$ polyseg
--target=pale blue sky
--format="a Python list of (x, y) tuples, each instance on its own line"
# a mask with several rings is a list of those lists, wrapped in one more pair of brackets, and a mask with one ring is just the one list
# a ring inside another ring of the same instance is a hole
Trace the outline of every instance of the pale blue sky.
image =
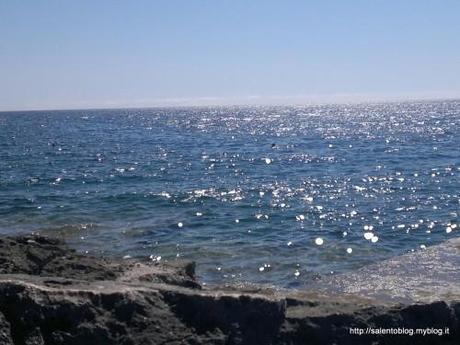
[(74, 1), (0, 0), (0, 110), (144, 106), (179, 104), (297, 103), (407, 98), (460, 98), (460, 0), (314, 1), (199, 0), (115, 1)]

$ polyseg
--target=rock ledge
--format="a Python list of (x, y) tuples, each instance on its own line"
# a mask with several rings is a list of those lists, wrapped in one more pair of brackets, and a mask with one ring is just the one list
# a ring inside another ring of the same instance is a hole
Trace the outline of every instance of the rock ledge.
[[(458, 262), (460, 243), (457, 239), (428, 249), (425, 254), (405, 255), (381, 264), (322, 282), (310, 291), (286, 291), (255, 288), (249, 290), (233, 288), (204, 288), (195, 280), (193, 263), (183, 262), (163, 264), (83, 256), (68, 248), (58, 240), (37, 236), (0, 237), (0, 345), (110, 344), (385, 344), (460, 344), (460, 294), (458, 290)], [(434, 267), (438, 259), (444, 262), (439, 272), (428, 272), (426, 267)], [(407, 334), (393, 335), (365, 334), (379, 332), (391, 332), (391, 328)], [(426, 333), (410, 336), (407, 332), (424, 329)], [(422, 277), (427, 277), (429, 285), (424, 285)], [(427, 333), (443, 331), (443, 335)]]

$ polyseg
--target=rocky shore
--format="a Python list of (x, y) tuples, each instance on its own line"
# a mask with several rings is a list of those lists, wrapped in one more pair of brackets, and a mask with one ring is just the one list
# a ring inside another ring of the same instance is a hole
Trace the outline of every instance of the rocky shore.
[[(320, 281), (308, 291), (276, 290), (264, 288), (203, 288), (194, 277), (194, 264), (189, 262), (160, 263), (81, 256), (58, 240), (37, 236), (0, 237), (0, 345), (79, 344), (282, 344), (460, 344), (460, 239), (454, 239), (419, 252), (402, 256), (350, 273)], [(381, 332), (401, 332), (406, 334), (372, 334)]]

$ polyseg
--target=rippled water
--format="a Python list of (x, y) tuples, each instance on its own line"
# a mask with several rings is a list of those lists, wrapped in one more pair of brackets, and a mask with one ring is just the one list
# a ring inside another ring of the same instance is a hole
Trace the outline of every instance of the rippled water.
[(286, 287), (304, 285), (317, 276), (349, 270), (399, 254), (423, 248), (458, 235), (458, 215), (460, 204), (460, 102), (459, 101), (361, 105), (333, 105), (302, 107), (244, 107), (61, 111), (0, 113), (0, 233), (10, 233), (38, 231), (63, 237), (82, 252), (171, 260), (182, 258), (197, 260), (199, 277), (210, 283), (244, 281), (268, 283)]

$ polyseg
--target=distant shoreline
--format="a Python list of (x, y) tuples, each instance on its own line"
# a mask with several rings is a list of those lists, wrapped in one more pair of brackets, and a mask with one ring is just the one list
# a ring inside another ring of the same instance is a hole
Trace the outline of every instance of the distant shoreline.
[(434, 97), (420, 98), (418, 97), (378, 99), (360, 100), (344, 100), (332, 101), (292, 102), (254, 103), (244, 103), (244, 102), (217, 104), (192, 104), (168, 104), (121, 106), (114, 105), (112, 106), (108, 105), (81, 107), (56, 107), (30, 108), (6, 110), (0, 110), (0, 114), (5, 113), (9, 113), (44, 112), (78, 111), (109, 110), (136, 110), (175, 109), (194, 108), (198, 109), (203, 108), (219, 108), (238, 107), (242, 108), (249, 107), (309, 107), (333, 105), (343, 105), (390, 104), (410, 103), (451, 102), (460, 101), (460, 95), (453, 97)]

